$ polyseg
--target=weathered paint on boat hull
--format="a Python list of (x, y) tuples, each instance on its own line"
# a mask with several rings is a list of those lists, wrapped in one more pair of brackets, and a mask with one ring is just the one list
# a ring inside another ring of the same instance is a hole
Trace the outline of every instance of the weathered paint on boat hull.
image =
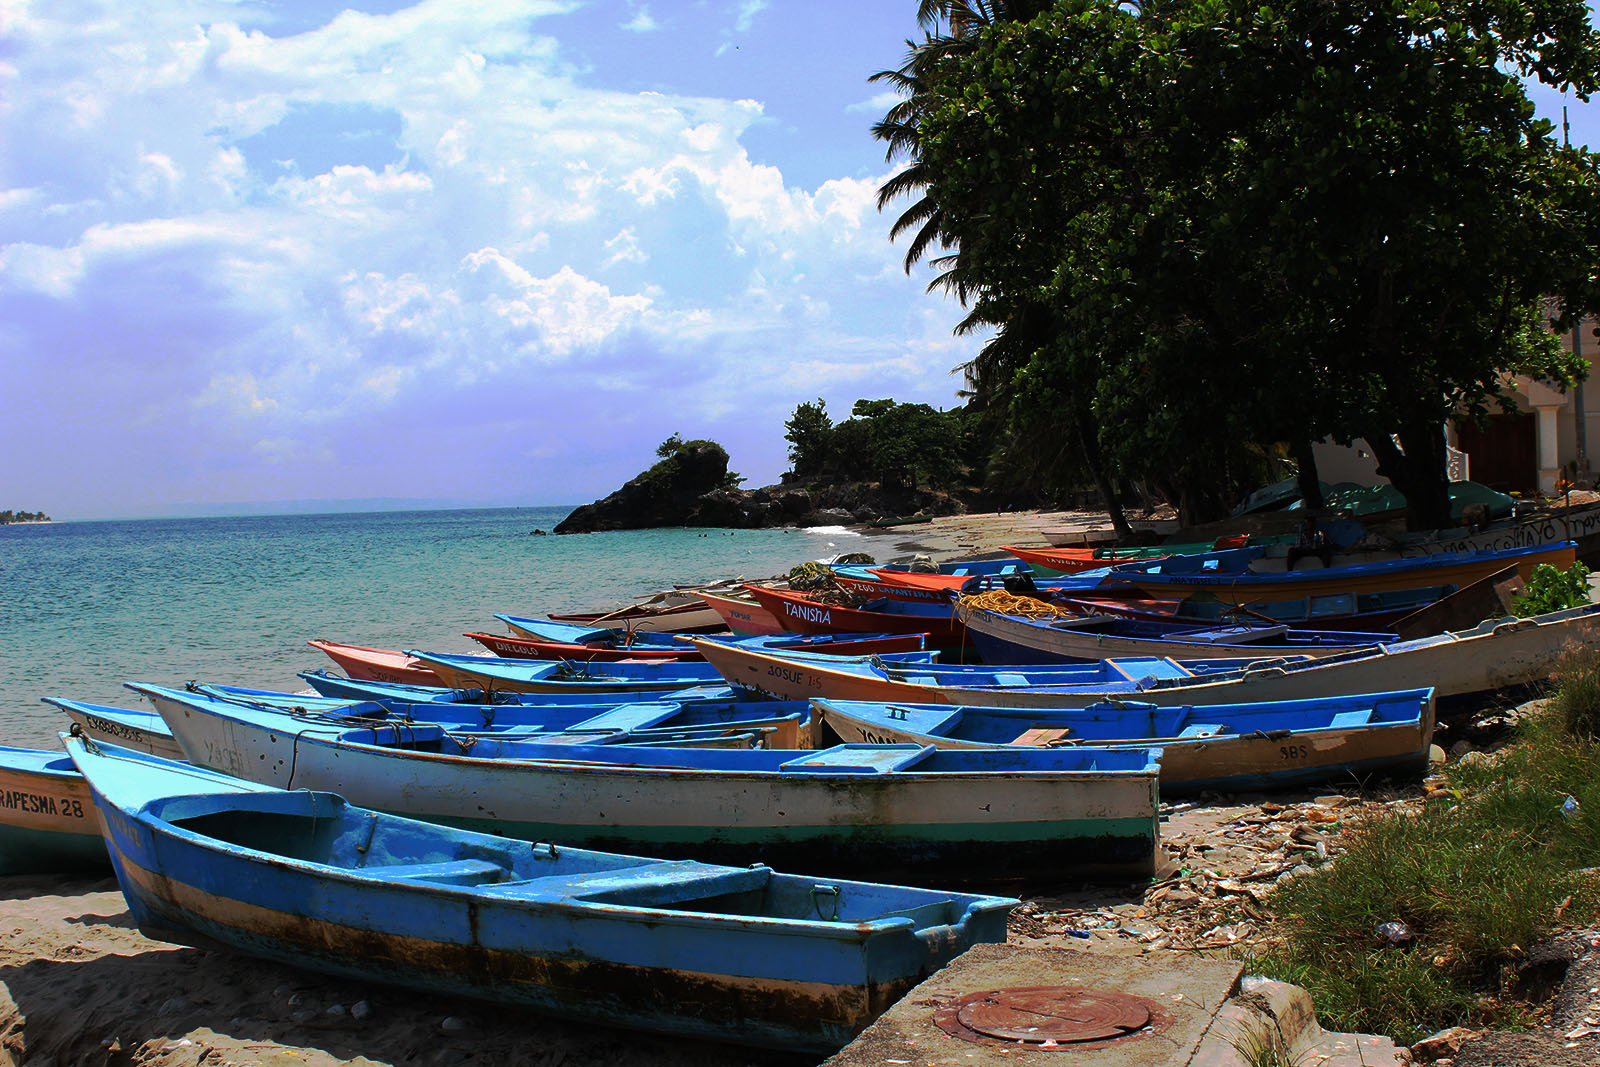
[[(1158, 799), (1154, 774), (1112, 770), (1062, 773), (782, 776), (766, 773), (554, 761), (486, 759), (438, 755), (336, 740), (337, 731), (312, 724), (277, 730), (164, 701), (159, 703), (190, 760), (201, 766), (278, 788), (333, 791), (364, 807), (524, 840), (553, 840), (581, 847), (743, 865), (757, 860), (777, 868), (924, 885), (1050, 885), (1070, 877), (1115, 880), (1145, 878), (1153, 871), (1159, 846)], [(407, 736), (404, 726), (376, 729), (371, 736)]]
[(814, 662), (785, 661), (781, 654), (698, 641), (707, 658), (735, 688), (769, 699), (811, 699), (816, 697), (880, 702), (978, 705), (992, 707), (1081, 707), (1115, 697), (1163, 705), (1238, 703), (1290, 700), (1391, 690), (1397, 685), (1434, 689), (1439, 699), (1547, 680), (1560, 653), (1570, 642), (1600, 647), (1600, 604), (1530, 618), (1491, 620), (1472, 630), (1384, 646), (1371, 656), (1357, 652), (1294, 664), (1266, 659), (1243, 670), (1133, 690), (1109, 691), (1102, 687), (991, 685), (985, 688), (913, 683), (875, 674), (853, 673)]
[[(1163, 794), (1185, 794), (1209, 789), (1232, 790), (1283, 788), (1318, 781), (1365, 776), (1381, 772), (1412, 775), (1426, 769), (1435, 713), (1431, 699), (1419, 721), (1402, 724), (1246, 735), (1228, 734), (1202, 739), (1168, 738), (1129, 739), (1121, 745), (1162, 748), (1160, 783)], [(846, 742), (934, 744), (942, 748), (983, 748), (982, 743), (895, 728), (893, 722), (860, 718), (847, 708), (826, 700), (814, 701), (815, 714)], [(1096, 742), (1096, 747), (1115, 747), (1116, 743)]]
[[(146, 757), (74, 739), (68, 748), (95, 779), (94, 794), (115, 869), (134, 918), (148, 933), (181, 942), (216, 943), (328, 973), (516, 1005), (588, 1022), (822, 1053), (846, 1043), (910, 987), (974, 943), (1004, 941), (1009, 900), (844, 881), (828, 884), (757, 868), (710, 868), (467, 835), (353, 808), (332, 794), (269, 791), (189, 767), (139, 765)], [(165, 791), (153, 795), (141, 777), (166, 781)]]
[(65, 755), (0, 747), (0, 875), (43, 873), (63, 873), (106, 869), (108, 859), (94, 814), (89, 787)]

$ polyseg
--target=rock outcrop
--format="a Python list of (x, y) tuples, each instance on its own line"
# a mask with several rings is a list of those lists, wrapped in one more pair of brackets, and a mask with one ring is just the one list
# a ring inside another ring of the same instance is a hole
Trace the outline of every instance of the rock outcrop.
[(871, 522), (882, 518), (920, 514), (952, 514), (965, 510), (957, 500), (946, 494), (914, 489), (887, 490), (873, 483), (850, 483), (808, 486), (778, 485), (749, 490), (736, 489), (729, 476), (727, 452), (713, 442), (697, 441), (681, 445), (678, 450), (603, 499), (578, 507), (553, 530), (559, 534), (650, 528), (696, 526), (730, 528), (836, 525)]

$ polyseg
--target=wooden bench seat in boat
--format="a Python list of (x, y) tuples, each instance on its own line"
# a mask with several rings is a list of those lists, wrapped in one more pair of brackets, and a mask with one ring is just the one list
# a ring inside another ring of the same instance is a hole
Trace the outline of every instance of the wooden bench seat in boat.
[(510, 872), (505, 865), (484, 859), (462, 858), (458, 859), (410, 864), (381, 865), (357, 869), (359, 873), (376, 876), (395, 881), (436, 883), (463, 886), (475, 886), (487, 882), (494, 882)]
[(1024, 731), (1008, 743), (1017, 746), (1048, 747), (1065, 743), (1071, 738), (1073, 731), (1069, 728), (1058, 728), (1036, 727)]
[(1228, 732), (1227, 727), (1221, 724), (1195, 723), (1184, 727), (1177, 735), (1179, 739), (1193, 739), (1217, 736)]
[(807, 771), (879, 774), (904, 770), (925, 759), (938, 750), (934, 745), (920, 746), (869, 744), (839, 746), (811, 753), (779, 765), (779, 771)]

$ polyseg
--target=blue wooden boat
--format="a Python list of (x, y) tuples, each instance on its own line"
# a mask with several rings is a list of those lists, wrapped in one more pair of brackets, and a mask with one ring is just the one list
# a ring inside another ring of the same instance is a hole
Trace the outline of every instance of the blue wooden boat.
[[(193, 686), (190, 691), (286, 714), (309, 722), (360, 725), (377, 722), (426, 723), (454, 732), (535, 739), (545, 744), (730, 747), (793, 747), (813, 737), (809, 705), (802, 701), (710, 705), (704, 708), (642, 703), (608, 706), (562, 706), (547, 717), (534, 708), (467, 705), (406, 705), (394, 710), (377, 702), (353, 703), (305, 701), (299, 695), (262, 693), (247, 698), (221, 691), (230, 687)], [(138, 749), (172, 759), (187, 759), (160, 713), (48, 698), (43, 699), (62, 708), (87, 737), (118, 744), (135, 733), (142, 742)], [(170, 714), (174, 708), (162, 687), (146, 687), (140, 690), (158, 708)], [(505, 711), (504, 720), (496, 720), (496, 711)]]
[(1193, 661), (1183, 664), (1168, 658), (1110, 659), (1098, 663), (997, 666), (905, 665), (843, 658), (830, 663), (788, 660), (783, 652), (755, 650), (694, 638), (696, 644), (733, 685), (751, 694), (777, 699), (824, 697), (870, 701), (994, 706), (1079, 707), (1113, 697), (1167, 705), (1250, 703), (1387, 691), (1397, 680), (1434, 689), (1438, 699), (1548, 681), (1560, 652), (1569, 645), (1600, 646), (1600, 603), (1526, 618), (1490, 619), (1471, 629), (1365, 648), (1320, 658), (1269, 657), (1256, 660)]
[(1298, 629), (1253, 619), (1253, 625), (1200, 625), (1127, 619), (1107, 614), (1046, 616), (1009, 615), (985, 609), (965, 599), (957, 604), (957, 611), (985, 664), (1072, 663), (1124, 657), (1169, 657), (1180, 662), (1228, 657), (1295, 655), (1326, 656), (1400, 640), (1395, 633)]
[(1153, 596), (1188, 596), (1203, 592), (1218, 600), (1238, 604), (1277, 600), (1293, 600), (1321, 594), (1362, 593), (1442, 584), (1463, 587), (1515, 565), (1526, 581), (1533, 567), (1544, 562), (1564, 569), (1575, 560), (1575, 542), (1510, 549), (1438, 554), (1399, 558), (1386, 561), (1289, 571), (1263, 571), (1252, 566), (1252, 560), (1237, 556), (1219, 559), (1206, 556), (1172, 556), (1161, 560), (1118, 565), (1111, 573), (1121, 581), (1130, 581)]
[(932, 747), (855, 745), (826, 750), (730, 749), (552, 745), (525, 738), (464, 735), (421, 724), (323, 723), (174, 690), (167, 693), (181, 713), (161, 707), (181, 745), (193, 762), (283, 788), (326, 789), (380, 810), (521, 838), (736, 863), (760, 862), (829, 874), (937, 885), (961, 882), (1046, 884), (1074, 878), (1130, 879), (1150, 875), (1157, 847), (1156, 758), (1150, 749), (992, 749), (946, 753)]
[[(40, 699), (63, 710), (70, 720), (87, 736), (169, 759), (182, 760), (186, 758), (160, 715), (154, 712), (76, 701), (48, 696)], [(343, 706), (338, 702), (328, 701), (329, 706)]]
[(70, 758), (63, 753), (0, 746), (0, 875), (72, 873), (105, 869), (109, 860), (92, 810), (89, 789)]
[(841, 1047), (915, 984), (975, 943), (1003, 941), (1011, 899), (777, 874), (767, 867), (730, 868), (689, 861), (661, 861), (462, 831), (362, 809), (331, 793), (274, 789), (139, 753), (69, 737), (66, 746), (92, 788), (117, 876), (134, 919), (148, 934), (170, 940), (216, 944), (328, 974), (519, 1006), (585, 1022), (817, 1053)]
[(1266, 703), (1166, 707), (1135, 701), (1101, 702), (1080, 709), (1010, 708), (813, 700), (819, 718), (846, 742), (910, 743), (951, 748), (976, 748), (993, 745), (1032, 747), (1072, 746), (1162, 748), (1160, 783), (1163, 793), (1271, 788), (1392, 771), (1423, 772), (1436, 716), (1433, 690), (1418, 690)]
[[(366, 724), (380, 721), (434, 723), (450, 731), (533, 737), (550, 744), (679, 744), (785, 748), (808, 747), (813, 738), (808, 702), (652, 701), (538, 706), (386, 702), (369, 701), (350, 703), (254, 689), (191, 683), (185, 690), (251, 707), (281, 712), (312, 721)], [(132, 686), (155, 704), (157, 721), (179, 708), (167, 687)], [(91, 721), (85, 724), (88, 736), (117, 741), (117, 734), (102, 734)], [(116, 722), (115, 709), (103, 710), (100, 718)], [(51, 700), (65, 708), (73, 702)]]
[(529, 705), (552, 706), (564, 704), (614, 704), (641, 701), (662, 701), (679, 702), (691, 700), (731, 701), (739, 698), (719, 677), (716, 683), (671, 691), (637, 690), (602, 693), (573, 692), (519, 693), (471, 686), (456, 688), (423, 686), (352, 679), (318, 670), (300, 672), (296, 675), (322, 696), (346, 700), (375, 700), (391, 706), (412, 703), (486, 704), (496, 706)]
[[(406, 654), (427, 665), (448, 686), (460, 688), (476, 687), (495, 692), (598, 694), (647, 691), (663, 692), (719, 682), (720, 677), (715, 668), (704, 662), (645, 662), (621, 661), (579, 663), (531, 660), (506, 660), (497, 658), (406, 650)], [(937, 653), (931, 651), (884, 654), (880, 659), (902, 662), (930, 662)], [(798, 651), (788, 651), (784, 654), (827, 661), (839, 658)]]
[(1327, 629), (1381, 631), (1405, 616), (1433, 604), (1458, 590), (1453, 584), (1355, 594), (1343, 593), (1302, 597), (1298, 599), (1231, 604), (1202, 596), (1192, 596), (1181, 599), (1144, 600), (1086, 595), (1054, 597), (1054, 603), (1084, 613), (1102, 613), (1146, 621), (1217, 625), (1252, 619), (1277, 624)]

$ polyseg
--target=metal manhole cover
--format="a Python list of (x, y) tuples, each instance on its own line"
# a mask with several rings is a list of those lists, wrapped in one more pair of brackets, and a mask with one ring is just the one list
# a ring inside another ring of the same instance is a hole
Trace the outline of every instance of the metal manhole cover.
[(1153, 1018), (1150, 1006), (1140, 997), (1077, 987), (1048, 986), (999, 989), (968, 995), (936, 1012), (936, 1023), (951, 1035), (982, 1043), (1020, 1042), (1028, 1044), (1058, 1046), (1106, 1042), (1147, 1031)]

